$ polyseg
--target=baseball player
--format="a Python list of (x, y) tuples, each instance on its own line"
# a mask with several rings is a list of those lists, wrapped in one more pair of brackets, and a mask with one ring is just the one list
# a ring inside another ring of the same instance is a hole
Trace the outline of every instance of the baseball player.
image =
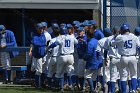
[(64, 92), (64, 73), (66, 70), (69, 75), (71, 74), (71, 67), (73, 66), (74, 60), (73, 54), (74, 52), (74, 44), (77, 44), (78, 43), (77, 39), (75, 39), (74, 35), (70, 34), (73, 32), (68, 32), (68, 34), (63, 35), (62, 34), (61, 39), (57, 39), (56, 42), (49, 46), (54, 46), (52, 45), (56, 46), (59, 45), (60, 52), (60, 56), (58, 57), (57, 68), (56, 75), (55, 75), (59, 82), (61, 90), (61, 92)]
[(81, 24), (83, 25), (86, 32), (89, 30), (90, 30), (91, 25), (88, 20), (85, 21)]
[[(110, 68), (109, 63), (105, 64), (104, 62), (103, 65), (104, 66), (99, 69), (99, 77), (101, 81), (102, 86), (102, 90), (105, 91), (104, 88), (104, 83), (107, 82), (108, 88), (108, 92), (110, 92), (110, 69), (109, 71)], [(101, 61), (105, 60), (104, 59), (104, 49), (105, 43), (107, 39), (107, 37), (108, 37), (112, 34), (109, 28), (105, 28), (103, 32), (103, 33), (105, 37), (99, 40), (98, 42), (97, 51), (100, 51), (102, 56), (102, 60)]]
[[(43, 63), (42, 61), (43, 65), (43, 69), (44, 68), (42, 73), (41, 76), (41, 86), (44, 87), (45, 87), (45, 80), (47, 75), (49, 62), (50, 62), (50, 57), (47, 52), (43, 59)], [(44, 34), (46, 38), (46, 44), (48, 45), (51, 39), (51, 35), (49, 34), (47, 30), (48, 29), (47, 25), (48, 26), (47, 22), (41, 22), (42, 26), (43, 26)]]
[[(138, 62), (137, 66), (138, 64), (137, 69), (137, 76), (138, 74), (137, 79), (138, 79), (137, 82), (137, 89), (140, 93), (140, 60), (139, 56), (137, 56), (138, 60)], [(139, 38), (140, 41), (140, 27), (136, 27), (135, 32), (134, 30), (134, 34)]]
[[(48, 68), (48, 86), (51, 88), (53, 86), (52, 81), (53, 76), (56, 72), (56, 67), (59, 54), (60, 56), (59, 46), (57, 46), (48, 51), (52, 52), (51, 53), (50, 55), (51, 57), (50, 62)], [(60, 29), (55, 29), (57, 30), (53, 30), (55, 38), (54, 38), (50, 41), (49, 45), (53, 44), (56, 40), (60, 38), (59, 34), (60, 36)], [(55, 85), (54, 84), (54, 86), (55, 86)]]
[(97, 22), (94, 20), (90, 20), (89, 23), (93, 26), (91, 26), (94, 30), (94, 37), (98, 40), (102, 39), (104, 36), (101, 30), (99, 29), (97, 29)]
[(41, 82), (40, 78), (41, 80), (41, 75), (43, 71), (44, 67), (43, 66), (43, 62), (45, 61), (43, 61), (46, 54), (46, 45), (47, 47), (46, 41), (47, 41), (44, 33), (43, 26), (41, 23), (38, 23), (36, 26), (36, 30), (37, 30), (36, 34), (33, 36), (32, 41), (31, 41), (33, 46), (32, 47), (32, 48), (29, 53), (31, 56), (31, 53), (33, 57), (32, 68), (34, 68), (35, 72), (36, 70), (35, 76), (35, 80), (36, 88), (40, 88), (41, 86)]
[[(17, 47), (17, 45), (15, 37), (13, 32), (9, 30), (6, 30), (5, 26), (4, 25), (0, 25), (0, 46), (1, 48), (12, 47)], [(2, 52), (0, 53), (1, 59), (1, 63), (3, 68), (4, 76), (4, 83), (7, 84), (8, 82), (8, 77), (9, 79), (8, 74), (8, 69), (9, 71), (11, 66), (10, 59), (11, 58), (19, 54), (18, 53), (18, 52), (11, 51), (13, 52)]]
[(98, 72), (98, 63), (97, 59), (99, 59), (99, 57), (100, 53), (96, 51), (97, 45), (98, 44), (98, 40), (95, 39), (93, 35), (94, 34), (93, 30), (89, 30), (87, 33), (88, 43), (87, 41), (87, 46), (86, 50), (87, 48), (84, 59), (86, 62), (85, 69), (86, 69), (84, 77), (86, 78), (89, 84), (90, 88), (90, 92), (93, 93), (95, 90), (94, 85), (93, 87), (94, 83), (93, 85), (94, 82), (92, 81), (96, 81), (97, 76)]
[(80, 27), (76, 30), (78, 30), (79, 36), (77, 38), (78, 42), (77, 46), (78, 58), (79, 58), (78, 63), (78, 80), (82, 91), (84, 91), (85, 87), (85, 81), (84, 77), (85, 71), (85, 66), (86, 62), (84, 60), (84, 55), (86, 51), (87, 39), (86, 34), (85, 36), (85, 31), (83, 27)]
[(137, 61), (136, 56), (137, 52), (137, 48), (139, 48), (140, 44), (138, 37), (137, 38), (134, 34), (130, 33), (129, 26), (127, 24), (123, 24), (121, 27), (121, 35), (119, 35), (114, 39), (116, 40), (112, 40), (110, 44), (112, 45), (110, 46), (117, 46), (118, 50), (118, 52), (121, 56), (120, 62), (121, 64), (120, 70), (121, 70), (120, 74), (121, 82), (121, 93), (126, 93), (126, 82), (128, 73), (125, 72), (127, 72), (127, 68), (130, 72), (131, 80), (132, 88), (132, 92), (134, 93), (136, 92), (137, 78)]
[[(105, 50), (109, 50), (107, 51), (109, 52), (104, 54), (106, 54), (105, 57), (107, 57), (107, 54), (109, 54), (108, 55), (110, 59), (110, 79), (111, 93), (115, 93), (115, 84), (118, 78), (118, 75), (116, 74), (119, 74), (118, 71), (120, 68), (120, 57), (122, 57), (118, 54), (118, 50), (116, 46), (115, 47), (111, 47), (109, 43), (110, 43), (110, 41), (114, 39), (114, 37), (120, 33), (120, 31), (119, 26), (118, 28), (117, 26), (113, 28), (113, 35), (108, 37), (106, 41), (104, 46)], [(120, 92), (121, 92), (120, 88), (121, 89), (120, 86), (121, 85), (117, 85), (119, 86), (119, 93)], [(121, 84), (119, 82), (121, 81), (118, 80), (118, 83)], [(107, 58), (104, 59), (107, 60)]]
[(48, 28), (47, 31), (51, 36), (53, 38), (54, 38), (53, 31), (53, 25), (56, 24), (57, 24), (57, 20), (55, 19), (51, 21), (51, 27)]

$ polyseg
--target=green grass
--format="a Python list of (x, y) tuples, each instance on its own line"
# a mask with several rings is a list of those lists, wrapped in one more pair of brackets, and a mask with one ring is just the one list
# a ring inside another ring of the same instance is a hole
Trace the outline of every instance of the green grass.
[[(20, 87), (0, 87), (0, 93), (60, 93), (57, 91), (58, 92), (53, 92), (49, 90), (43, 89), (38, 90), (34, 88), (28, 88), (22, 87), (24, 88)], [(66, 93), (67, 93), (67, 92), (66, 91)]]

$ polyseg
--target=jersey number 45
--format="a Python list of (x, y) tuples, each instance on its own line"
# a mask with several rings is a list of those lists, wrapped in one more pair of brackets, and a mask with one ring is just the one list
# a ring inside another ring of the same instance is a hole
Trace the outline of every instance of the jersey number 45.
[(132, 46), (132, 40), (128, 40), (124, 42), (124, 45), (125, 49), (132, 48), (133, 44)]

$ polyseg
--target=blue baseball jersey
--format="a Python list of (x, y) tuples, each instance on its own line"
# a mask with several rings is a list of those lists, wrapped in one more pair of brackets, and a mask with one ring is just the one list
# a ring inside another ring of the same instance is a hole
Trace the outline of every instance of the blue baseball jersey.
[(45, 56), (46, 54), (46, 38), (44, 33), (40, 34), (36, 34), (33, 38), (31, 42), (32, 42), (33, 46), (33, 51), (32, 49), (33, 57), (37, 58), (41, 58)]
[[(6, 30), (5, 36), (6, 40), (6, 47), (17, 47), (17, 45), (15, 37), (13, 32), (9, 30)], [(18, 55), (20, 53), (17, 51), (13, 51), (9, 52), (10, 54), (10, 58), (12, 58)], [(1, 37), (0, 36), (0, 38), (1, 38)]]
[(97, 54), (96, 50), (98, 42), (98, 40), (94, 38), (90, 38), (92, 39), (88, 40), (87, 45), (87, 49), (84, 59), (86, 62), (86, 69), (98, 69), (98, 64), (99, 66), (97, 59)]
[(84, 55), (86, 51), (87, 39), (87, 37), (85, 36), (82, 37), (77, 37), (77, 41), (79, 38), (81, 38), (85, 41), (80, 42), (82, 41), (79, 41), (76, 47), (77, 49), (79, 59), (83, 59), (84, 57)]
[(104, 39), (104, 35), (100, 29), (96, 29), (94, 33), (94, 38), (98, 40), (102, 39), (103, 37)]

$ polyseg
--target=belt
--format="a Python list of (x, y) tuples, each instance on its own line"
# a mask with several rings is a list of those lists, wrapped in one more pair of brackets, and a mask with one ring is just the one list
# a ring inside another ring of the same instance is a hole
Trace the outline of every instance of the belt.
[(59, 54), (62, 55), (73, 55), (73, 53), (69, 53), (71, 54)]
[(116, 58), (114, 59), (121, 59), (118, 57), (109, 56), (110, 59)]
[(135, 55), (121, 55), (121, 57), (126, 57), (133, 56), (137, 56)]
[(56, 56), (50, 56), (53, 57), (58, 57)]

